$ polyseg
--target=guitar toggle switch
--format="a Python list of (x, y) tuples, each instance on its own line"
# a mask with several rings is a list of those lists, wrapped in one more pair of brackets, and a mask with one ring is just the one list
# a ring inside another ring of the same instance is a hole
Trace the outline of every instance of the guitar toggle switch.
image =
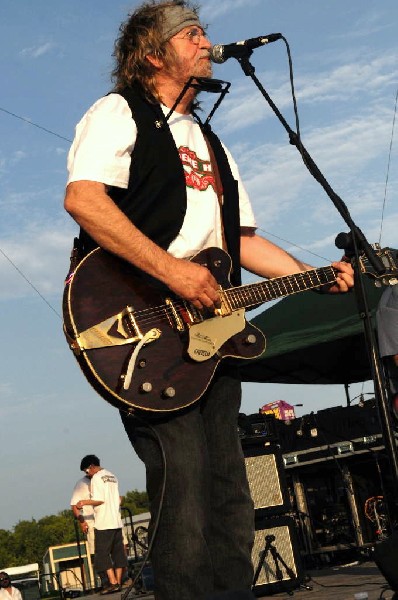
[(248, 345), (252, 345), (256, 343), (257, 341), (257, 339), (255, 335), (254, 334), (250, 334), (245, 338), (244, 343)]

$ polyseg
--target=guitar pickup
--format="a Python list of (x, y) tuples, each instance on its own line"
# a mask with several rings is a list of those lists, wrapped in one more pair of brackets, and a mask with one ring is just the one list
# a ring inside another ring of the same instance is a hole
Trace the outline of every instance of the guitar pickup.
[(178, 312), (172, 299), (166, 297), (165, 302), (167, 307), (166, 314), (172, 327), (176, 329), (181, 332), (185, 329), (183, 321)]
[(228, 300), (227, 296), (224, 292), (222, 288), (219, 288), (220, 299), (221, 301), (221, 305), (220, 307), (215, 309), (214, 313), (216, 316), (220, 316), (223, 317), (228, 316), (232, 314), (232, 308)]

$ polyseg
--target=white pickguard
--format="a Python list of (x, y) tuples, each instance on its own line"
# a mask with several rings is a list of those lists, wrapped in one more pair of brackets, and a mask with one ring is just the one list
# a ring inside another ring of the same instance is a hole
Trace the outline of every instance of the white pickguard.
[(197, 324), (192, 325), (189, 330), (189, 336), (188, 353), (191, 358), (199, 363), (207, 360), (217, 353), (221, 346), (233, 336), (245, 328), (245, 310), (241, 309), (226, 316), (217, 316)]

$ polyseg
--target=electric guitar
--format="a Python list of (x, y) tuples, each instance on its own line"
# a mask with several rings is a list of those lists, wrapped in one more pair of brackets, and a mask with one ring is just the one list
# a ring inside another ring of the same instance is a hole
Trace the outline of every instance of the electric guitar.
[[(115, 407), (131, 413), (137, 410), (160, 412), (174, 411), (189, 406), (201, 397), (209, 385), (218, 364), (223, 358), (250, 359), (260, 356), (266, 348), (263, 332), (245, 320), (245, 309), (255, 307), (272, 300), (332, 283), (336, 280), (337, 270), (329, 266), (232, 288), (229, 279), (231, 260), (227, 253), (217, 248), (208, 248), (191, 259), (208, 268), (219, 284), (221, 305), (215, 312), (197, 309), (188, 302), (175, 296), (158, 282), (112, 254), (97, 248), (85, 257), (66, 281), (63, 306), (65, 335), (87, 379), (98, 393)], [(388, 262), (391, 270), (395, 269), (392, 282), (397, 282), (397, 270), (389, 250), (378, 251)], [(361, 265), (361, 270), (376, 277), (369, 268)]]

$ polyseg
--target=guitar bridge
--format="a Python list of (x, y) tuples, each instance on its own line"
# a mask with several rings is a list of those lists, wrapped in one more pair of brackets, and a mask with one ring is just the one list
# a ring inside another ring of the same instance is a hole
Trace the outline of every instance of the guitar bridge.
[(76, 338), (75, 347), (77, 343), (80, 351), (98, 348), (129, 344), (139, 342), (143, 337), (134, 316), (134, 311), (131, 306), (127, 306), (124, 310), (89, 328), (79, 333)]

